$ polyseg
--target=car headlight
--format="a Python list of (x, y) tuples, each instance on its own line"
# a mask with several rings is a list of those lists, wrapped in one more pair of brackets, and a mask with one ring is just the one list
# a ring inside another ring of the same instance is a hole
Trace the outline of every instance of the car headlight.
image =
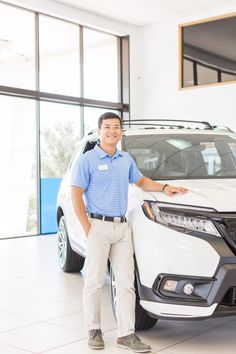
[(173, 212), (167, 212), (162, 210), (159, 206), (158, 202), (148, 201), (144, 201), (142, 207), (145, 214), (148, 218), (155, 222), (160, 223), (168, 227), (171, 227), (179, 230), (182, 229), (182, 231), (189, 230), (212, 235), (219, 237), (221, 236), (217, 229), (212, 221), (205, 217), (201, 217), (201, 215), (197, 216), (191, 216), (191, 211), (188, 212), (188, 215), (181, 214), (180, 208), (176, 214), (176, 209), (173, 208)]

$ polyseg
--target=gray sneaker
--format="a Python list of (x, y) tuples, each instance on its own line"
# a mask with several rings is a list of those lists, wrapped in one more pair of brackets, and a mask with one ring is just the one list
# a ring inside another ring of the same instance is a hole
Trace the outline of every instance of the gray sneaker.
[(93, 329), (89, 331), (89, 337), (88, 344), (89, 348), (94, 349), (104, 349), (104, 347), (103, 334), (101, 330), (102, 329)]
[(151, 347), (148, 345), (143, 343), (135, 333), (132, 334), (123, 337), (119, 337), (117, 340), (117, 345), (118, 347), (128, 349), (134, 352), (141, 353), (151, 352)]

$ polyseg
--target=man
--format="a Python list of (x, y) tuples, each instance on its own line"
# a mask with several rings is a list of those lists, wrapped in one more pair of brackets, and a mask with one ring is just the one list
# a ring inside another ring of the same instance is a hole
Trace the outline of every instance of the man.
[[(87, 237), (86, 272), (83, 293), (84, 312), (89, 332), (88, 346), (92, 349), (103, 349), (104, 345), (100, 322), (100, 291), (104, 281), (108, 258), (112, 265), (116, 281), (117, 300), (116, 309), (118, 332), (117, 346), (141, 353), (150, 351), (151, 347), (143, 343), (134, 332), (135, 312), (134, 267), (132, 238), (130, 225), (126, 221), (125, 215), (127, 210), (128, 188), (129, 183), (133, 183), (138, 187), (146, 191), (161, 191), (171, 196), (176, 193), (185, 193), (187, 189), (180, 187), (174, 187), (156, 182), (143, 176), (128, 153), (117, 149), (117, 144), (120, 140), (122, 135), (121, 118), (110, 111), (100, 116), (98, 123), (100, 144), (80, 157), (73, 169), (71, 185), (73, 206)], [(83, 199), (83, 194), (85, 194), (86, 208)]]

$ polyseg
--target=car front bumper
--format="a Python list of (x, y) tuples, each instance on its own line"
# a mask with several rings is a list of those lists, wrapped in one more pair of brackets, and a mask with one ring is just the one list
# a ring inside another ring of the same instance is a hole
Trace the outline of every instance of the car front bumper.
[[(148, 311), (152, 317), (179, 319), (195, 319), (223, 316), (236, 315), (236, 257), (222, 257), (215, 276), (211, 278), (202, 277), (191, 277), (183, 275), (167, 274), (162, 274), (158, 275), (151, 288), (141, 285), (138, 274), (136, 274), (140, 303), (143, 308)], [(177, 291), (165, 291), (163, 285), (167, 279), (171, 279), (180, 284)], [(183, 285), (189, 283), (193, 284), (194, 288), (193, 294), (187, 295), (182, 291)]]

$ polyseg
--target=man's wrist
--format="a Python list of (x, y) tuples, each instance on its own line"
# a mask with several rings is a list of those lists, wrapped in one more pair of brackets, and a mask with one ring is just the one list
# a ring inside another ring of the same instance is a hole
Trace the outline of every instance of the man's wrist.
[(164, 184), (162, 187), (162, 192), (166, 191), (165, 190), (165, 188), (169, 186), (169, 184)]
[(85, 227), (84, 225), (84, 231), (86, 235), (86, 237), (89, 233), (91, 226), (90, 222), (89, 225), (88, 223)]

